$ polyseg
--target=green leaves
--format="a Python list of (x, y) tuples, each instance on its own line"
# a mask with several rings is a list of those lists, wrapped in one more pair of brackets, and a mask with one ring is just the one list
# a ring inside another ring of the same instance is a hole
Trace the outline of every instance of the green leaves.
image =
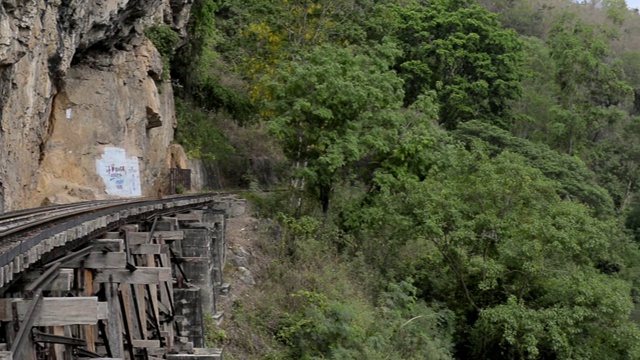
[(170, 62), (175, 53), (175, 49), (180, 39), (178, 34), (169, 27), (165, 25), (159, 25), (157, 24), (145, 29), (145, 34), (151, 41), (161, 55), (163, 63), (163, 70), (162, 79), (165, 80), (169, 78)]
[[(355, 47), (342, 48), (330, 46), (321, 46), (312, 51), (304, 60), (283, 64), (275, 75), (266, 77), (266, 90), (270, 95), (263, 103), (263, 113), (272, 119), (270, 125), (273, 133), (280, 142), (287, 157), (305, 169), (300, 173), (313, 191), (317, 191), (317, 195), (326, 211), (332, 186), (337, 179), (337, 173), (360, 160), (370, 152), (385, 148), (387, 132), (397, 131), (392, 112), (400, 108), (402, 92), (400, 79), (389, 68), (389, 64), (385, 58), (376, 56), (376, 51), (368, 51)], [(390, 49), (383, 46), (382, 52), (389, 53)]]
[[(470, 150), (444, 146), (436, 149), (439, 158), (448, 159), (444, 165), (432, 166), (424, 180), (399, 174), (385, 174), (380, 192), (370, 194), (365, 207), (360, 213), (360, 225), (352, 225), (362, 242), (361, 249), (376, 266), (398, 276), (413, 276), (422, 296), (443, 302), (459, 316), (457, 340), (460, 356), (468, 358), (495, 358), (498, 353), (504, 358), (594, 358), (595, 354), (616, 354), (623, 357), (638, 350), (620, 347), (620, 343), (601, 341), (608, 335), (600, 329), (621, 334), (627, 340), (639, 335), (638, 329), (629, 325), (627, 318), (631, 308), (630, 283), (615, 274), (625, 265), (622, 254), (629, 250), (627, 238), (619, 232), (617, 223), (606, 218), (596, 219), (587, 206), (560, 198), (561, 184), (546, 177), (542, 171), (531, 166), (530, 160), (507, 150), (489, 157), (484, 143), (477, 141), (469, 143)], [(617, 264), (619, 270), (600, 274), (604, 264)]]
[(406, 5), (390, 5), (390, 11), (397, 19), (395, 35), (404, 52), (397, 65), (399, 73), (405, 80), (405, 104), (412, 104), (419, 95), (435, 89), (440, 104), (439, 113), (440, 123), (449, 129), (455, 128), (458, 123), (476, 119), (503, 126), (508, 122), (508, 101), (520, 96), (521, 64), (521, 44), (514, 32), (501, 29), (495, 15), (470, 1), (439, 0), (426, 6), (413, 1)]
[(628, 284), (604, 275), (564, 272), (549, 278), (547, 295), (539, 300), (528, 301), (511, 296), (506, 303), (481, 311), (479, 320), (476, 324), (475, 335), (486, 347), (485, 351), (501, 349), (511, 358), (520, 358), (535, 359), (553, 354), (562, 359), (591, 359), (595, 358), (616, 359), (631, 359), (638, 354), (640, 347), (634, 344), (640, 333), (636, 327), (628, 323), (627, 315), (633, 306), (627, 294), (629, 290)]

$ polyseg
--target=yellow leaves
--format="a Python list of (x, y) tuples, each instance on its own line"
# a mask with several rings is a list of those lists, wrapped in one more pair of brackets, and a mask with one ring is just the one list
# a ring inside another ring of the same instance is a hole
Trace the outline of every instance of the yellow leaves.
[(249, 43), (254, 44), (252, 57), (245, 61), (244, 68), (245, 73), (251, 81), (249, 92), (250, 101), (254, 104), (263, 101), (270, 101), (272, 95), (267, 87), (262, 83), (263, 79), (271, 77), (283, 59), (287, 59), (291, 53), (304, 54), (315, 46), (322, 44), (329, 39), (330, 29), (336, 27), (339, 23), (336, 19), (335, 1), (319, 1), (315, 0), (303, 1), (276, 0), (273, 5), (277, 12), (277, 17), (268, 17), (256, 18), (254, 23), (248, 24), (242, 34)]
[(318, 10), (322, 9), (322, 5), (318, 4), (312, 4), (307, 10), (307, 14), (312, 14), (317, 10)]
[(265, 40), (268, 44), (267, 47), (269, 47), (274, 51), (279, 50), (284, 40), (283, 34), (279, 34), (270, 27), (267, 23), (263, 21), (264, 22), (249, 25), (248, 29), (243, 32), (246, 37), (254, 37), (258, 41), (264, 42)]

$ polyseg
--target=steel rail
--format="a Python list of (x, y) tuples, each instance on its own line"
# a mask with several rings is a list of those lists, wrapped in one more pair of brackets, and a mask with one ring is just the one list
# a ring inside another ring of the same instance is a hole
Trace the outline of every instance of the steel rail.
[[(135, 201), (128, 201), (104, 204), (102, 201), (96, 201), (78, 206), (78, 205), (69, 207), (71, 211), (60, 214), (49, 216), (45, 218), (35, 219), (22, 225), (16, 226), (4, 231), (0, 232), (0, 239), (13, 235), (22, 231), (30, 229), (40, 225), (42, 225), (66, 218), (84, 214), (82, 213), (92, 212), (113, 207), (115, 206), (142, 203), (150, 201), (148, 200), (139, 200)], [(47, 211), (42, 211), (38, 212), (34, 212), (34, 214), (41, 213), (47, 213)], [(86, 207), (94, 204), (100, 205), (96, 207)], [(79, 209), (73, 210), (74, 207), (78, 207)]]
[[(171, 203), (174, 200), (189, 200), (201, 198), (209, 198), (219, 196), (219, 195), (207, 193), (173, 197), (160, 200), (146, 201), (140, 200), (127, 203), (112, 204), (108, 206), (102, 206), (90, 209), (85, 209), (76, 213), (63, 216), (56, 220), (52, 219), (40, 220), (36, 222), (43, 226), (37, 229), (39, 231), (33, 234), (25, 235), (26, 230), (34, 229), (35, 223), (29, 225), (22, 226), (22, 232), (17, 235), (15, 229), (11, 231), (14, 236), (12, 237), (13, 241), (7, 241), (0, 236), (0, 244), (3, 248), (0, 252), (0, 267), (9, 264), (13, 259), (37, 245), (42, 241), (47, 238), (88, 221), (94, 220), (120, 211), (125, 211), (138, 206), (146, 206)], [(146, 212), (130, 216), (130, 218), (142, 218), (146, 216), (150, 213), (161, 213), (166, 214), (179, 212), (194, 206), (194, 204), (186, 204), (182, 205), (174, 205), (168, 208), (158, 209), (153, 209)], [(107, 228), (118, 224), (107, 224)], [(45, 228), (45, 224), (50, 225)]]
[[(114, 203), (131, 201), (128, 199), (108, 199), (106, 200), (93, 200), (83, 201), (65, 204), (57, 204), (25, 209), (17, 210), (9, 212), (0, 213), (0, 221), (17, 217), (22, 216), (26, 216), (34, 214), (68, 208), (76, 206), (86, 205), (94, 203), (98, 201), (104, 202), (106, 203), (110, 202)], [(141, 199), (135, 199), (140, 200), (146, 199), (148, 200), (152, 198), (143, 198)]]

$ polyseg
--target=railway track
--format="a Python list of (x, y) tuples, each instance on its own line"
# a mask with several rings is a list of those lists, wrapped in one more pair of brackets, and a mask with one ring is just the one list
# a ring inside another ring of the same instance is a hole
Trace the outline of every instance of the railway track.
[(168, 200), (204, 196), (225, 196), (234, 195), (238, 193), (237, 191), (182, 196), (178, 195), (166, 196), (161, 199), (153, 198), (149, 197), (147, 198), (107, 200), (98, 200), (56, 205), (52, 205), (14, 211), (0, 214), (0, 243), (13, 236), (28, 230), (33, 230), (62, 219), (66, 219), (88, 213), (124, 205), (130, 205), (157, 202), (161, 200)]
[[(34, 261), (33, 257), (40, 259), (43, 252), (47, 252), (47, 248), (58, 247), (59, 242), (66, 243), (76, 239), (84, 238), (100, 232), (106, 232), (115, 227), (122, 224), (125, 218), (150, 218), (157, 215), (175, 213), (194, 204), (207, 202), (221, 194), (196, 194), (183, 196), (169, 196), (162, 199), (152, 198), (143, 198), (131, 200), (101, 200), (28, 209), (2, 214), (0, 220), (0, 269), (4, 268), (5, 275), (11, 276), (15, 269), (6, 269), (8, 265), (22, 267), (31, 265)], [(8, 282), (0, 270), (0, 288)], [(37, 254), (29, 253), (34, 248)], [(29, 254), (27, 258), (23, 258), (25, 254)]]
[(88, 211), (93, 211), (99, 208), (106, 208), (110, 206), (131, 203), (131, 201), (121, 200), (107, 200), (103, 201), (91, 201), (79, 203), (50, 206), (28, 209), (0, 215), (0, 240), (24, 230), (62, 218), (79, 214)]
[[(0, 359), (5, 359), (2, 345), (14, 359), (81, 359), (98, 357), (95, 348), (104, 345), (101, 351), (120, 355), (113, 358), (136, 359), (156, 359), (147, 348), (166, 354), (166, 346), (179, 338), (179, 326), (174, 324), (174, 316), (178, 309), (173, 302), (173, 283), (177, 280), (171, 276), (174, 253), (167, 250), (162, 236), (152, 241), (156, 222), (166, 222), (194, 209), (209, 209), (213, 211), (225, 211), (215, 207), (230, 199), (222, 197), (235, 193), (224, 193), (121, 200), (88, 201), (74, 204), (55, 205), (0, 214), (0, 292), (5, 298), (0, 298), (0, 316), (4, 322), (0, 336), (7, 344), (0, 339)], [(102, 315), (88, 324), (79, 317), (73, 320), (55, 313), (45, 320), (38, 318), (53, 304), (76, 303), (93, 303)], [(72, 293), (51, 293), (53, 280), (61, 276), (61, 268), (73, 269)], [(118, 251), (95, 245), (96, 239), (108, 239), (107, 233), (120, 234), (122, 244)], [(42, 326), (56, 321), (79, 334), (82, 338), (54, 335), (57, 329)], [(50, 355), (62, 349), (73, 349), (73, 357)], [(139, 225), (149, 233), (139, 232), (144, 230), (128, 230), (133, 222)], [(43, 274), (33, 281), (34, 270)], [(164, 236), (176, 236), (176, 232), (166, 231)], [(141, 234), (147, 234), (142, 243), (137, 243)], [(117, 278), (104, 280), (107, 273)], [(158, 313), (166, 313), (165, 320), (158, 317)], [(112, 307), (120, 317), (112, 317)], [(158, 278), (157, 283), (149, 280), (149, 276)], [(103, 329), (104, 323), (116, 330)], [(65, 344), (47, 347), (46, 343)], [(37, 351), (43, 351), (47, 356), (36, 355)], [(116, 258), (118, 269), (113, 268)], [(110, 309), (103, 313), (105, 305)], [(26, 306), (19, 311), (17, 306)], [(24, 297), (10, 299), (16, 295)]]

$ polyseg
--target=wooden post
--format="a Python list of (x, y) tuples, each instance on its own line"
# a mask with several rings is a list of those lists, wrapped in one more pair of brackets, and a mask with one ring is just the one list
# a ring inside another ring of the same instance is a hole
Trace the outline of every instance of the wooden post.
[(131, 287), (132, 291), (135, 296), (135, 302), (134, 306), (136, 307), (136, 317), (135, 321), (139, 330), (140, 340), (147, 340), (147, 330), (146, 328), (147, 324), (146, 309), (145, 296), (144, 285), (138, 284), (132, 284)]
[[(66, 346), (62, 344), (54, 344), (53, 347), (54, 355), (54, 359), (57, 360), (65, 360), (65, 358)], [(64, 336), (65, 334), (65, 330), (63, 326), (53, 326), (52, 329), (53, 334), (56, 335)]]
[(107, 335), (111, 352), (111, 356), (115, 358), (120, 358), (124, 357), (123, 344), (120, 309), (118, 295), (118, 284), (111, 282), (105, 284), (106, 294), (108, 305), (109, 314), (110, 314), (107, 325)]
[[(87, 343), (87, 350), (94, 352), (96, 351), (95, 343), (97, 338), (96, 327), (95, 325), (84, 325), (85, 338)], [(93, 271), (89, 269), (84, 269), (84, 285), (83, 296), (93, 296)]]

